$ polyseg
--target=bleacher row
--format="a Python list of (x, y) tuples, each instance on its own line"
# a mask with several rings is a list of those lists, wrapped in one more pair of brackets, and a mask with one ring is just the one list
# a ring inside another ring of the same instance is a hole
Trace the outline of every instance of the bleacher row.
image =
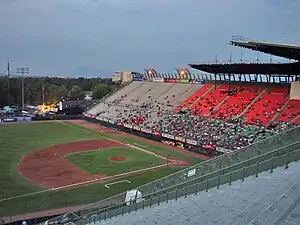
[[(243, 117), (245, 118), (244, 122), (248, 124), (267, 126), (272, 122), (280, 122), (300, 124), (300, 100), (289, 100), (288, 92), (288, 88), (276, 88), (267, 90), (267, 89), (251, 86), (225, 85), (217, 85), (216, 89), (213, 84), (205, 84), (191, 96), (186, 99), (183, 103), (176, 107), (175, 111), (190, 109), (193, 115), (208, 117), (219, 119), (228, 120), (231, 118)], [(231, 95), (228, 95), (228, 90), (232, 91)]]
[(266, 87), (260, 87), (248, 85), (224, 84), (212, 85), (214, 84), (191, 84), (146, 82), (134, 81), (106, 98), (104, 101), (88, 110), (87, 113), (103, 120), (112, 121), (117, 124), (121, 124), (127, 127), (132, 127), (144, 131), (149, 131), (159, 135), (163, 134), (172, 139), (181, 138), (188, 143), (194, 143), (198, 146), (206, 146), (213, 149), (218, 147), (233, 150), (241, 148), (254, 142), (272, 135), (296, 125), (300, 125), (300, 100), (289, 100), (288, 88), (284, 87), (278, 87), (274, 88)]

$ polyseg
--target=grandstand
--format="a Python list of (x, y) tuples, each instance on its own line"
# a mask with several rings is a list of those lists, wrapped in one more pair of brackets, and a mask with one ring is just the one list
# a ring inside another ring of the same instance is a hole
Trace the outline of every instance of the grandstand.
[[(211, 74), (194, 74), (178, 69), (175, 75), (157, 73), (149, 70), (141, 77), (140, 75), (121, 89), (113, 93), (91, 108), (84, 115), (87, 120), (160, 141), (167, 140), (188, 150), (219, 156), (133, 189), (136, 194), (127, 202), (127, 191), (102, 201), (92, 204), (77, 211), (49, 220), (48, 224), (60, 222), (71, 222), (78, 224), (200, 224), (233, 224), (300, 224), (299, 201), (299, 184), (300, 129), (300, 96), (292, 99), (289, 94), (293, 91), (290, 82), (298, 82), (300, 71), (298, 62), (281, 64), (241, 63), (219, 64), (190, 64), (192, 68), (204, 71)], [(277, 45), (273, 43), (257, 42), (246, 40), (232, 40), (230, 44), (294, 59), (299, 60), (299, 46), (289, 45)]]
[[(190, 195), (181, 197), (176, 200), (170, 200), (168, 204), (162, 202), (159, 206), (156, 201), (151, 208), (147, 208), (141, 211), (135, 211), (133, 207), (133, 211), (122, 216), (115, 217), (99, 222), (94, 222), (92, 218), (90, 222), (94, 225), (129, 224), (155, 224), (159, 225), (168, 224), (177, 225), (182, 224), (186, 224), (190, 225), (195, 224), (218, 224), (222, 225), (241, 224), (245, 225), (250, 224), (262, 224), (266, 225), (273, 224), (298, 224), (300, 216), (300, 201), (299, 197), (300, 187), (300, 163), (297, 162), (290, 165), (288, 171), (281, 168), (275, 169), (272, 175), (268, 172), (262, 172), (257, 178), (253, 177), (246, 178), (244, 182), (238, 181), (232, 183), (232, 186), (226, 185), (208, 190), (208, 192), (201, 192), (196, 195)], [(98, 217), (94, 219), (97, 221)]]

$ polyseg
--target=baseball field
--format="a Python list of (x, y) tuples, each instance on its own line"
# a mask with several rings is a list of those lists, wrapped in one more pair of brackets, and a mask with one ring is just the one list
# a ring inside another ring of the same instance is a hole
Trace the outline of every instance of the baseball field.
[(36, 212), (73, 206), (80, 206), (95, 202), (167, 175), (188, 166), (199, 162), (205, 158), (200, 155), (134, 136), (120, 132), (81, 120), (62, 122), (44, 122), (0, 125), (0, 217), (20, 215), (27, 213)]

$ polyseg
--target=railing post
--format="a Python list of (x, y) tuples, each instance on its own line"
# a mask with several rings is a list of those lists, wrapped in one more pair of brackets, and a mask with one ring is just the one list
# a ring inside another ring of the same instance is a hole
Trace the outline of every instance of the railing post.
[(198, 183), (196, 183), (196, 188), (195, 195), (197, 195), (198, 191)]
[(159, 207), (160, 203), (160, 195), (158, 195), (157, 198), (157, 204)]
[(208, 192), (209, 183), (209, 179), (207, 179), (206, 182), (206, 192)]
[(166, 197), (166, 203), (168, 203), (169, 193), (170, 192), (167, 192)]
[(175, 198), (176, 202), (178, 198), (178, 189), (176, 187)]
[(217, 189), (219, 189), (220, 183), (220, 175), (218, 175), (217, 180)]
[(232, 172), (230, 172), (229, 179), (229, 185), (231, 185), (232, 181)]
[(243, 167), (242, 172), (242, 181), (244, 181), (245, 177), (245, 167)]
[(185, 187), (185, 198), (187, 198), (187, 187)]
[(121, 209), (121, 213), (123, 217), (124, 214), (124, 206), (122, 204)]
[(289, 148), (286, 154), (286, 158), (285, 169), (288, 169), (289, 168), (288, 163), (289, 165)]
[(131, 209), (131, 201), (130, 204), (128, 206), (128, 213), (130, 213)]
[(270, 173), (273, 173), (274, 165), (274, 156), (272, 156), (271, 165), (271, 169)]
[(144, 209), (144, 199), (142, 199), (142, 209)]
[(259, 169), (259, 160), (256, 164), (256, 177), (258, 177)]

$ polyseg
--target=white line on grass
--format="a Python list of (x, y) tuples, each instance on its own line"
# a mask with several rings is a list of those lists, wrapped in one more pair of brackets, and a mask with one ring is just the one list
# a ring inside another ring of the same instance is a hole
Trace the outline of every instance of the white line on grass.
[[(55, 191), (63, 189), (75, 187), (79, 186), (93, 183), (99, 181), (103, 181), (109, 179), (117, 178), (122, 176), (129, 175), (145, 171), (161, 168), (169, 165), (167, 164), (162, 164), (160, 165), (146, 168), (138, 170), (115, 175), (101, 178), (98, 178), (91, 180), (77, 183), (58, 187), (53, 188), (39, 191), (21, 195), (0, 199), (0, 202), (2, 202), (19, 198), (26, 197), (38, 194), (47, 193), (45, 192)], [(136, 146), (124, 143), (121, 142), (107, 137), (102, 136), (100, 133), (98, 133), (84, 129), (81, 128), (70, 123), (60, 122), (62, 121), (55, 121), (62, 124), (66, 126), (71, 126), (69, 127), (75, 128), (81, 131), (99, 136), (100, 136), (105, 139), (132, 148), (136, 149), (147, 154), (153, 155), (157, 157), (162, 159), (167, 160), (167, 158), (159, 155), (150, 151), (146, 150)]]
[(127, 183), (131, 184), (132, 183), (128, 180), (123, 180), (119, 181), (111, 183), (105, 185), (105, 187), (109, 189), (110, 187), (109, 186), (116, 184), (123, 183)]

